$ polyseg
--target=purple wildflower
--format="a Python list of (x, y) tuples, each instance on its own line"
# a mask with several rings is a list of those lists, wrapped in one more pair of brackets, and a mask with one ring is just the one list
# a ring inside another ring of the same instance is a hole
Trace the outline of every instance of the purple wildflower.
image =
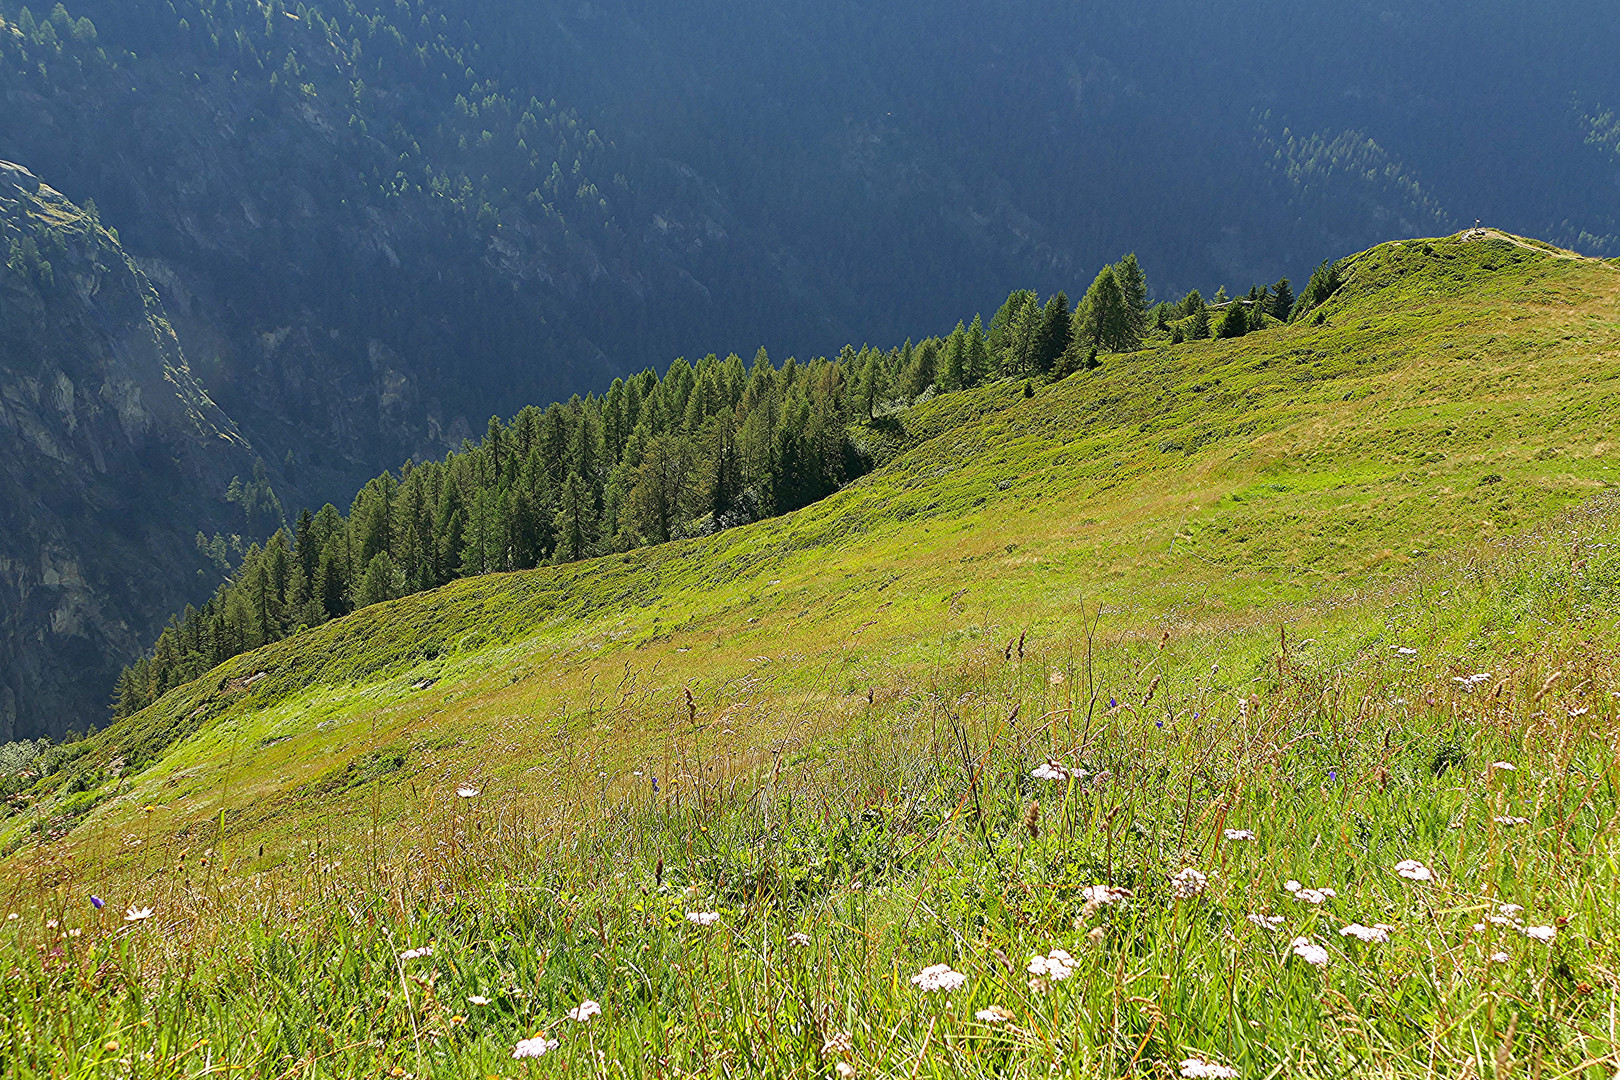
[(98, 896), (93, 895), (89, 898), (91, 903), (95, 909), (99, 910), (103, 908), (105, 902)]

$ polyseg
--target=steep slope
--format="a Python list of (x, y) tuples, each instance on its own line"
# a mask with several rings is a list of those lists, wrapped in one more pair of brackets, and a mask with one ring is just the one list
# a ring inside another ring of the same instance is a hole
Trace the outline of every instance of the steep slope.
[(250, 475), (254, 460), (245, 441), (192, 375), (151, 282), (99, 221), (18, 165), (0, 164), (0, 363), (0, 671), (0, 737), (59, 735), (69, 728), (86, 729), (103, 718), (108, 688), (126, 658), (139, 652), (168, 615), (211, 588), (215, 575), (192, 541), (197, 531), (233, 523), (224, 495), (232, 475)]
[[(761, 761), (841, 729), (873, 701), (925, 692), (930, 669), (1072, 628), (1101, 614), (1111, 635), (1219, 635), (1270, 621), (1305, 625), (1365, 590), (1405, 577), (1429, 559), (1527, 529), (1613, 484), (1620, 341), (1620, 275), (1613, 266), (1500, 234), (1387, 244), (1348, 261), (1341, 290), (1305, 323), (1240, 339), (1160, 347), (1121, 357), (1025, 398), (1016, 383), (935, 399), (904, 417), (913, 445), (883, 469), (805, 511), (721, 534), (555, 569), (464, 580), (439, 591), (373, 607), (228, 663), (80, 747), (76, 764), (39, 782), (26, 816), (12, 819), (13, 844), (27, 825), (91, 845), (125, 834), (143, 806), (142, 834), (195, 837), (224, 815), (234, 838), (266, 844), (273, 860), (297, 832), (316, 826), (342, 838), (378, 814), (394, 815), (415, 788), (469, 777), (565, 806), (598, 770), (608, 786), (628, 783), (631, 767), (665, 760), (678, 718), (724, 704), (726, 737)], [(366, 784), (365, 804), (344, 794)]]

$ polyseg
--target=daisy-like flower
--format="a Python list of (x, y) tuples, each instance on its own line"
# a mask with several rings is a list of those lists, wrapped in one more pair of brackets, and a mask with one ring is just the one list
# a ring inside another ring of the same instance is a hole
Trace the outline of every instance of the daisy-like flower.
[(520, 1040), (513, 1049), (512, 1055), (513, 1059), (538, 1058), (555, 1049), (560, 1045), (556, 1039), (547, 1039), (543, 1034), (530, 1039)]
[(433, 956), (433, 949), (431, 945), (429, 945), (402, 951), (399, 955), (399, 959), (403, 961), (429, 957)]
[(1204, 892), (1207, 886), (1208, 880), (1207, 875), (1193, 868), (1187, 868), (1174, 875), (1171, 879), (1174, 896), (1178, 899), (1188, 899)]
[(1376, 924), (1372, 926), (1364, 926), (1358, 923), (1353, 923), (1342, 928), (1339, 932), (1341, 936), (1352, 937), (1365, 943), (1388, 943), (1390, 927), (1385, 924)]
[(850, 1031), (839, 1031), (831, 1034), (825, 1040), (822, 1050), (823, 1056), (840, 1055), (846, 1055), (853, 1052), (853, 1037)]
[(1030, 774), (1033, 778), (1047, 780), (1060, 781), (1069, 779), (1071, 773), (1069, 769), (1055, 760), (1049, 760), (1032, 770)]
[(1256, 834), (1251, 830), (1226, 828), (1223, 834), (1225, 839), (1229, 841), (1251, 841), (1256, 839)]
[(457, 786), (456, 793), (460, 798), (467, 799), (473, 798), (477, 796), (481, 793), (481, 789), (467, 785)]
[(479, 995), (472, 995), (467, 997), (467, 1001), (471, 1004), (477, 1006), (481, 1006), (490, 1004), (492, 999)]
[(949, 992), (960, 988), (967, 982), (967, 976), (950, 968), (946, 963), (927, 966), (917, 974), (911, 977), (911, 981), (922, 990), (929, 992)]
[(1037, 954), (1032, 958), (1026, 968), (1030, 975), (1048, 979), (1053, 982), (1067, 980), (1073, 973), (1077, 965), (1073, 957), (1062, 949), (1055, 949), (1045, 956)]
[(142, 921), (151, 917), (154, 911), (152, 907), (140, 908), (133, 905), (126, 911), (125, 918), (125, 922), (137, 922)]
[(1255, 913), (1246, 915), (1248, 921), (1261, 928), (1271, 930), (1279, 928), (1284, 921), (1282, 916), (1267, 916)]
[(1240, 1075), (1236, 1069), (1194, 1057), (1181, 1060), (1179, 1075), (1188, 1080), (1236, 1080)]
[(602, 1010), (600, 1004), (594, 1000), (586, 999), (573, 1009), (568, 1010), (566, 1014), (569, 1018), (578, 1022), (585, 1022), (596, 1016), (600, 1015)]
[(998, 1024), (1008, 1022), (1014, 1018), (1010, 1011), (999, 1005), (992, 1005), (975, 1012), (975, 1017), (982, 1022), (993, 1024)]
[(1407, 859), (1397, 863), (1394, 868), (1395, 872), (1404, 879), (1427, 882), (1435, 879), (1431, 870), (1425, 865), (1417, 860)]
[(1522, 931), (1526, 936), (1544, 943), (1551, 943), (1557, 935), (1557, 929), (1553, 926), (1525, 926)]
[(1491, 963), (1506, 964), (1511, 961), (1511, 957), (1508, 953), (1501, 951), (1497, 951), (1492, 954), (1489, 959)]
[(806, 948), (810, 947), (812, 943), (812, 939), (809, 934), (801, 931), (789, 935), (787, 939), (788, 944), (797, 948)]
[(720, 918), (720, 913), (711, 911), (706, 912), (700, 911), (691, 911), (686, 913), (686, 920), (697, 926), (708, 927), (718, 922)]
[(1132, 895), (1131, 890), (1099, 884), (1084, 887), (1081, 892), (1082, 899), (1091, 904), (1106, 905), (1123, 901)]
[(1305, 937), (1295, 938), (1291, 945), (1292, 953), (1307, 963), (1320, 968), (1328, 965), (1329, 955), (1325, 948)]

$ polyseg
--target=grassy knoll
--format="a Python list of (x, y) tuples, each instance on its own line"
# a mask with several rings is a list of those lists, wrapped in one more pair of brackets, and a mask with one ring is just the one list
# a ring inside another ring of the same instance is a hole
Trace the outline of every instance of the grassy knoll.
[[(1256, 1076), (1308, 1073), (1613, 1075), (1617, 784), (1613, 649), (1620, 529), (1610, 494), (1620, 372), (1620, 272), (1496, 235), (1385, 245), (1357, 258), (1319, 319), (1233, 341), (1150, 348), (1026, 396), (1012, 384), (932, 400), (872, 433), (894, 456), (875, 474), (803, 512), (728, 533), (566, 567), (476, 579), (358, 613), (236, 660), (95, 738), (5, 819), (12, 920), (0, 940), (9, 1058), (42, 1075), (192, 1075), (229, 1066), (264, 1075), (592, 1073), (858, 1075), (1175, 1075), (1195, 1056)], [(957, 990), (926, 991), (910, 977), (941, 962), (967, 977)], [(541, 1034), (559, 1045), (538, 1059), (513, 1060), (517, 1040)], [(602, 1003), (600, 1017), (564, 1019), (585, 997)], [(1061, 956), (1032, 987), (1031, 955)]]

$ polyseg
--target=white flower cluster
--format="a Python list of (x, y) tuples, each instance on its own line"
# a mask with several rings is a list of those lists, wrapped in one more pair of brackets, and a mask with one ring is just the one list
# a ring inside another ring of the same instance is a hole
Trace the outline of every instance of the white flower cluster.
[(1406, 859), (1399, 862), (1394, 866), (1395, 871), (1400, 877), (1410, 880), (1428, 882), (1434, 880), (1433, 872), (1424, 864), (1416, 860)]
[(697, 926), (708, 927), (718, 922), (720, 918), (720, 913), (714, 912), (691, 911), (686, 913), (687, 921)]
[(1283, 886), (1284, 890), (1292, 895), (1296, 900), (1315, 905), (1320, 905), (1330, 898), (1336, 898), (1336, 892), (1332, 887), (1314, 888), (1305, 888), (1299, 881), (1290, 879)]
[(559, 1045), (558, 1041), (541, 1036), (518, 1041), (511, 1055), (515, 1059), (536, 1058), (541, 1057), (550, 1051), (556, 1049)]
[(953, 970), (946, 964), (936, 964), (924, 968), (917, 974), (911, 977), (911, 981), (922, 990), (928, 992), (948, 992), (961, 988), (966, 982), (967, 978), (965, 974)]
[(1327, 966), (1329, 959), (1329, 954), (1325, 948), (1305, 937), (1297, 937), (1291, 944), (1293, 954), (1305, 962), (1319, 968)]
[(1376, 923), (1371, 926), (1364, 926), (1358, 923), (1353, 923), (1342, 928), (1339, 932), (1341, 936), (1352, 937), (1365, 943), (1388, 943), (1390, 932), (1396, 928), (1387, 924)]
[(1073, 957), (1062, 948), (1052, 950), (1045, 956), (1038, 954), (1034, 955), (1027, 966), (1028, 973), (1037, 978), (1044, 978), (1053, 981), (1062, 981), (1068, 979), (1077, 967), (1077, 963)]
[(1256, 835), (1252, 830), (1227, 828), (1223, 833), (1225, 840), (1234, 842), (1243, 841), (1252, 841), (1256, 839)]
[(1203, 893), (1207, 887), (1208, 879), (1206, 875), (1194, 868), (1187, 868), (1172, 877), (1171, 883), (1175, 899), (1188, 899)]
[(1189, 1058), (1181, 1061), (1179, 1075), (1188, 1080), (1235, 1080), (1241, 1074), (1235, 1069), (1199, 1058)]
[(403, 961), (412, 960), (433, 956), (433, 949), (431, 945), (404, 950), (399, 955), (399, 959)]
[(1081, 892), (1082, 899), (1087, 903), (1102, 906), (1121, 902), (1133, 895), (1130, 889), (1098, 884), (1084, 887)]

